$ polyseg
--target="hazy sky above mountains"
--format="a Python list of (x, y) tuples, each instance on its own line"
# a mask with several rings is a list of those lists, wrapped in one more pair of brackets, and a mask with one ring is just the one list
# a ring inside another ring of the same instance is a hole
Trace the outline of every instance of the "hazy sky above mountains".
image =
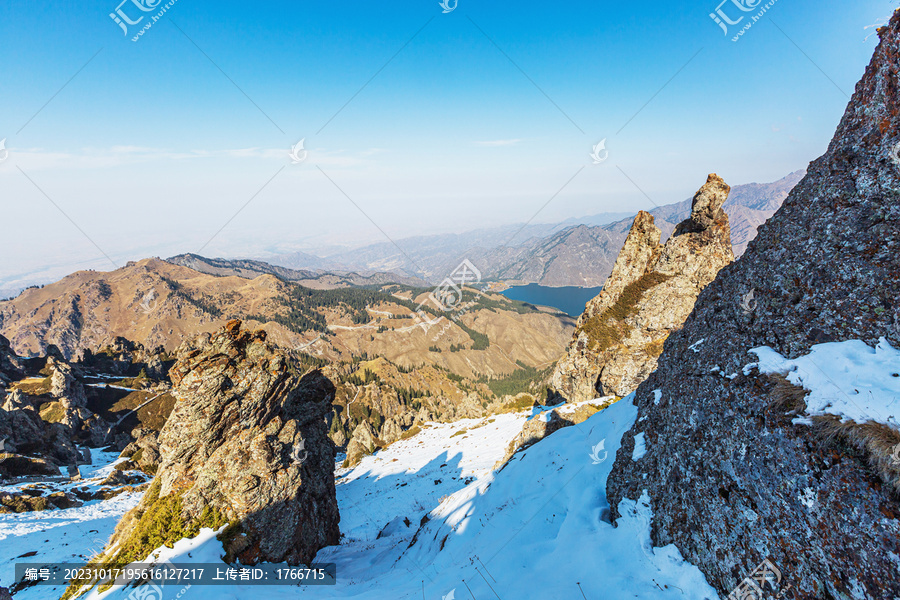
[[(393, 238), (529, 221), (546, 222), (603, 212), (644, 209), (688, 198), (713, 170), (732, 184), (777, 180), (823, 153), (878, 39), (870, 25), (884, 23), (897, 3), (882, 0), (801, 2), (780, 0), (735, 43), (730, 38), (764, 6), (756, 0), (727, 0), (720, 8), (730, 18), (746, 17), (726, 35), (710, 17), (718, 1), (652, 2), (491, 3), (462, 0), (446, 15), (437, 2), (250, 2), (178, 0), (135, 43), (131, 39), (166, 3), (144, 13), (135, 4), (156, 5), (158, 0), (59, 3), (7, 0), (0, 8), (1, 67), (0, 133), (10, 154), (0, 165), (4, 228), (0, 246), (0, 289), (29, 278), (56, 277), (81, 268), (109, 269), (130, 259), (195, 251), (217, 256), (252, 255), (329, 245), (384, 241), (380, 228)], [(109, 15), (118, 8), (132, 20), (145, 16), (125, 34)], [(609, 158), (592, 165), (591, 147), (605, 137)], [(294, 165), (287, 153), (303, 137), (308, 156)], [(758, 8), (744, 13), (735, 6), (742, 2)]]

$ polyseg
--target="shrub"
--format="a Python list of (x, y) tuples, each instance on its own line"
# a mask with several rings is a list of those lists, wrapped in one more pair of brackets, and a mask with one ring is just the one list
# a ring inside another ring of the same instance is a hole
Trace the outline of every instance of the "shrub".
[(404, 431), (399, 438), (402, 440), (408, 439), (416, 435), (421, 432), (421, 428), (417, 425), (416, 425)]
[(590, 349), (596, 352), (601, 352), (618, 344), (625, 331), (624, 321), (637, 312), (637, 305), (647, 291), (671, 278), (671, 276), (664, 275), (657, 273), (648, 273), (625, 287), (614, 304), (602, 313), (592, 317), (583, 324), (582, 329), (591, 340)]

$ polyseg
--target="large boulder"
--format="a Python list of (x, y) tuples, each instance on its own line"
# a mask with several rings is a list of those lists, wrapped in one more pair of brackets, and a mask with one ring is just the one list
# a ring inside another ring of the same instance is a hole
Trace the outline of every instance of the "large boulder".
[(87, 403), (84, 387), (76, 378), (73, 367), (67, 363), (48, 356), (47, 367), (50, 371), (50, 395), (60, 400), (66, 401), (68, 406), (73, 407), (85, 407)]
[[(333, 472), (335, 449), (328, 437), (325, 415), (331, 412), (335, 388), (318, 370), (300, 375), (286, 357), (265, 341), (265, 331), (242, 332), (240, 321), (232, 321), (221, 331), (198, 340), (178, 361), (170, 372), (177, 401), (173, 411), (159, 435), (160, 466), (153, 486), (136, 510), (137, 515), (158, 514), (160, 506), (175, 507), (183, 531), (229, 523), (229, 533), (223, 540), (229, 559), (249, 564), (265, 561), (295, 564), (311, 562), (320, 548), (339, 543), (338, 513)], [(113, 548), (129, 548), (141, 537), (141, 520), (126, 516), (113, 540)]]
[[(7, 460), (0, 467), (0, 475), (9, 477), (14, 476), (30, 475), (35, 473), (35, 464), (51, 464), (48, 468), (40, 467), (39, 471), (58, 475), (58, 468), (52, 465), (62, 466), (76, 463), (81, 456), (73, 443), (71, 428), (61, 423), (46, 423), (31, 404), (18, 390), (9, 394), (0, 411), (0, 436), (5, 452), (23, 455), (21, 460)], [(26, 460), (24, 455), (36, 456), (34, 463), (31, 458)]]
[(558, 395), (571, 402), (578, 402), (608, 395), (623, 396), (634, 390), (654, 369), (666, 338), (682, 324), (690, 312), (699, 293), (713, 280), (720, 269), (733, 261), (729, 222), (722, 206), (727, 199), (730, 188), (719, 176), (712, 174), (694, 197), (691, 215), (679, 225), (664, 245), (660, 245), (661, 231), (655, 226), (653, 216), (643, 211), (638, 213), (613, 269), (600, 294), (589, 302), (579, 321), (566, 355), (559, 361), (551, 377), (551, 385)]
[[(900, 13), (895, 13), (888, 26), (879, 31), (881, 42), (844, 115), (826, 154), (812, 163), (807, 174), (737, 262), (726, 268), (700, 295), (684, 327), (669, 338), (656, 370), (632, 397), (640, 416), (622, 441), (608, 482), (607, 495), (614, 518), (619, 517), (619, 501), (649, 495), (653, 511), (652, 540), (658, 547), (674, 543), (686, 559), (697, 565), (724, 598), (762, 564), (779, 581), (782, 598), (881, 599), (900, 597), (897, 558), (900, 554), (900, 504), (897, 493), (898, 469), (890, 454), (900, 437), (895, 420), (859, 422), (805, 414), (805, 392), (776, 375), (765, 375), (750, 366), (760, 358), (748, 350), (766, 345), (790, 359), (809, 354), (813, 345), (857, 339), (873, 347), (883, 339), (894, 348), (900, 347), (900, 51)], [(858, 393), (858, 403), (866, 402), (865, 378), (879, 373), (862, 373), (857, 389), (828, 388), (838, 401)]]

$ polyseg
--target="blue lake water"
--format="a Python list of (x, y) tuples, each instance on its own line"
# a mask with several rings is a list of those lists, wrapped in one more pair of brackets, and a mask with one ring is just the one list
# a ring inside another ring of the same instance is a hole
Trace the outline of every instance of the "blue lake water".
[(548, 306), (555, 308), (573, 317), (579, 317), (583, 312), (587, 302), (600, 293), (602, 287), (585, 288), (579, 287), (549, 287), (536, 284), (512, 287), (502, 292), (508, 298), (525, 302), (535, 305)]

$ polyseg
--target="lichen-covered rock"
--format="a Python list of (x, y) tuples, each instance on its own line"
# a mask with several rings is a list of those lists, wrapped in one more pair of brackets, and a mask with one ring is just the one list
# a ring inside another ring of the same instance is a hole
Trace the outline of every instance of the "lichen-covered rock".
[(623, 396), (634, 390), (653, 370), (666, 338), (684, 322), (701, 290), (714, 279), (719, 270), (734, 260), (727, 216), (722, 209), (731, 188), (713, 173), (693, 198), (692, 214), (678, 226), (665, 245), (660, 245), (661, 233), (650, 214), (643, 211), (638, 213), (613, 269), (600, 294), (589, 302), (579, 321), (566, 355), (558, 363), (551, 378), (551, 385), (559, 395), (572, 403), (609, 395)]
[(130, 459), (142, 471), (151, 475), (156, 474), (161, 460), (159, 444), (158, 438), (159, 432), (146, 428), (137, 428), (130, 432), (135, 441), (127, 445), (121, 452), (120, 457)]
[[(881, 42), (846, 111), (826, 154), (811, 164), (807, 174), (737, 262), (726, 268), (701, 294), (683, 329), (670, 336), (655, 372), (634, 393), (640, 417), (624, 437), (608, 482), (607, 495), (615, 519), (622, 498), (636, 499), (648, 490), (653, 509), (652, 540), (657, 545), (675, 544), (685, 558), (697, 565), (724, 597), (767, 558), (781, 571), (783, 598), (890, 599), (900, 597), (897, 557), (900, 553), (900, 501), (871, 465), (866, 451), (838, 435), (828, 438), (818, 435), (816, 427), (796, 422), (777, 401), (777, 380), (743, 368), (758, 359), (748, 350), (766, 345), (789, 357), (806, 354), (815, 343), (856, 339), (874, 346), (881, 337), (900, 348), (900, 169), (891, 158), (900, 140), (900, 17), (896, 12), (888, 26), (880, 30)], [(641, 434), (647, 453), (633, 461), (636, 436)]]
[[(136, 511), (151, 514), (156, 504), (178, 507), (186, 531), (200, 522), (224, 520), (232, 524), (224, 541), (229, 558), (249, 565), (260, 561), (310, 563), (319, 549), (339, 542), (339, 519), (333, 472), (335, 451), (327, 430), (325, 417), (331, 410), (335, 386), (317, 370), (300, 376), (282, 354), (265, 341), (265, 331), (244, 332), (239, 321), (232, 321), (220, 332), (197, 341), (179, 360), (170, 372), (177, 401), (173, 411), (159, 435), (160, 466), (153, 486)], [(139, 535), (139, 525), (126, 517), (112, 542), (126, 548), (129, 539)]]

